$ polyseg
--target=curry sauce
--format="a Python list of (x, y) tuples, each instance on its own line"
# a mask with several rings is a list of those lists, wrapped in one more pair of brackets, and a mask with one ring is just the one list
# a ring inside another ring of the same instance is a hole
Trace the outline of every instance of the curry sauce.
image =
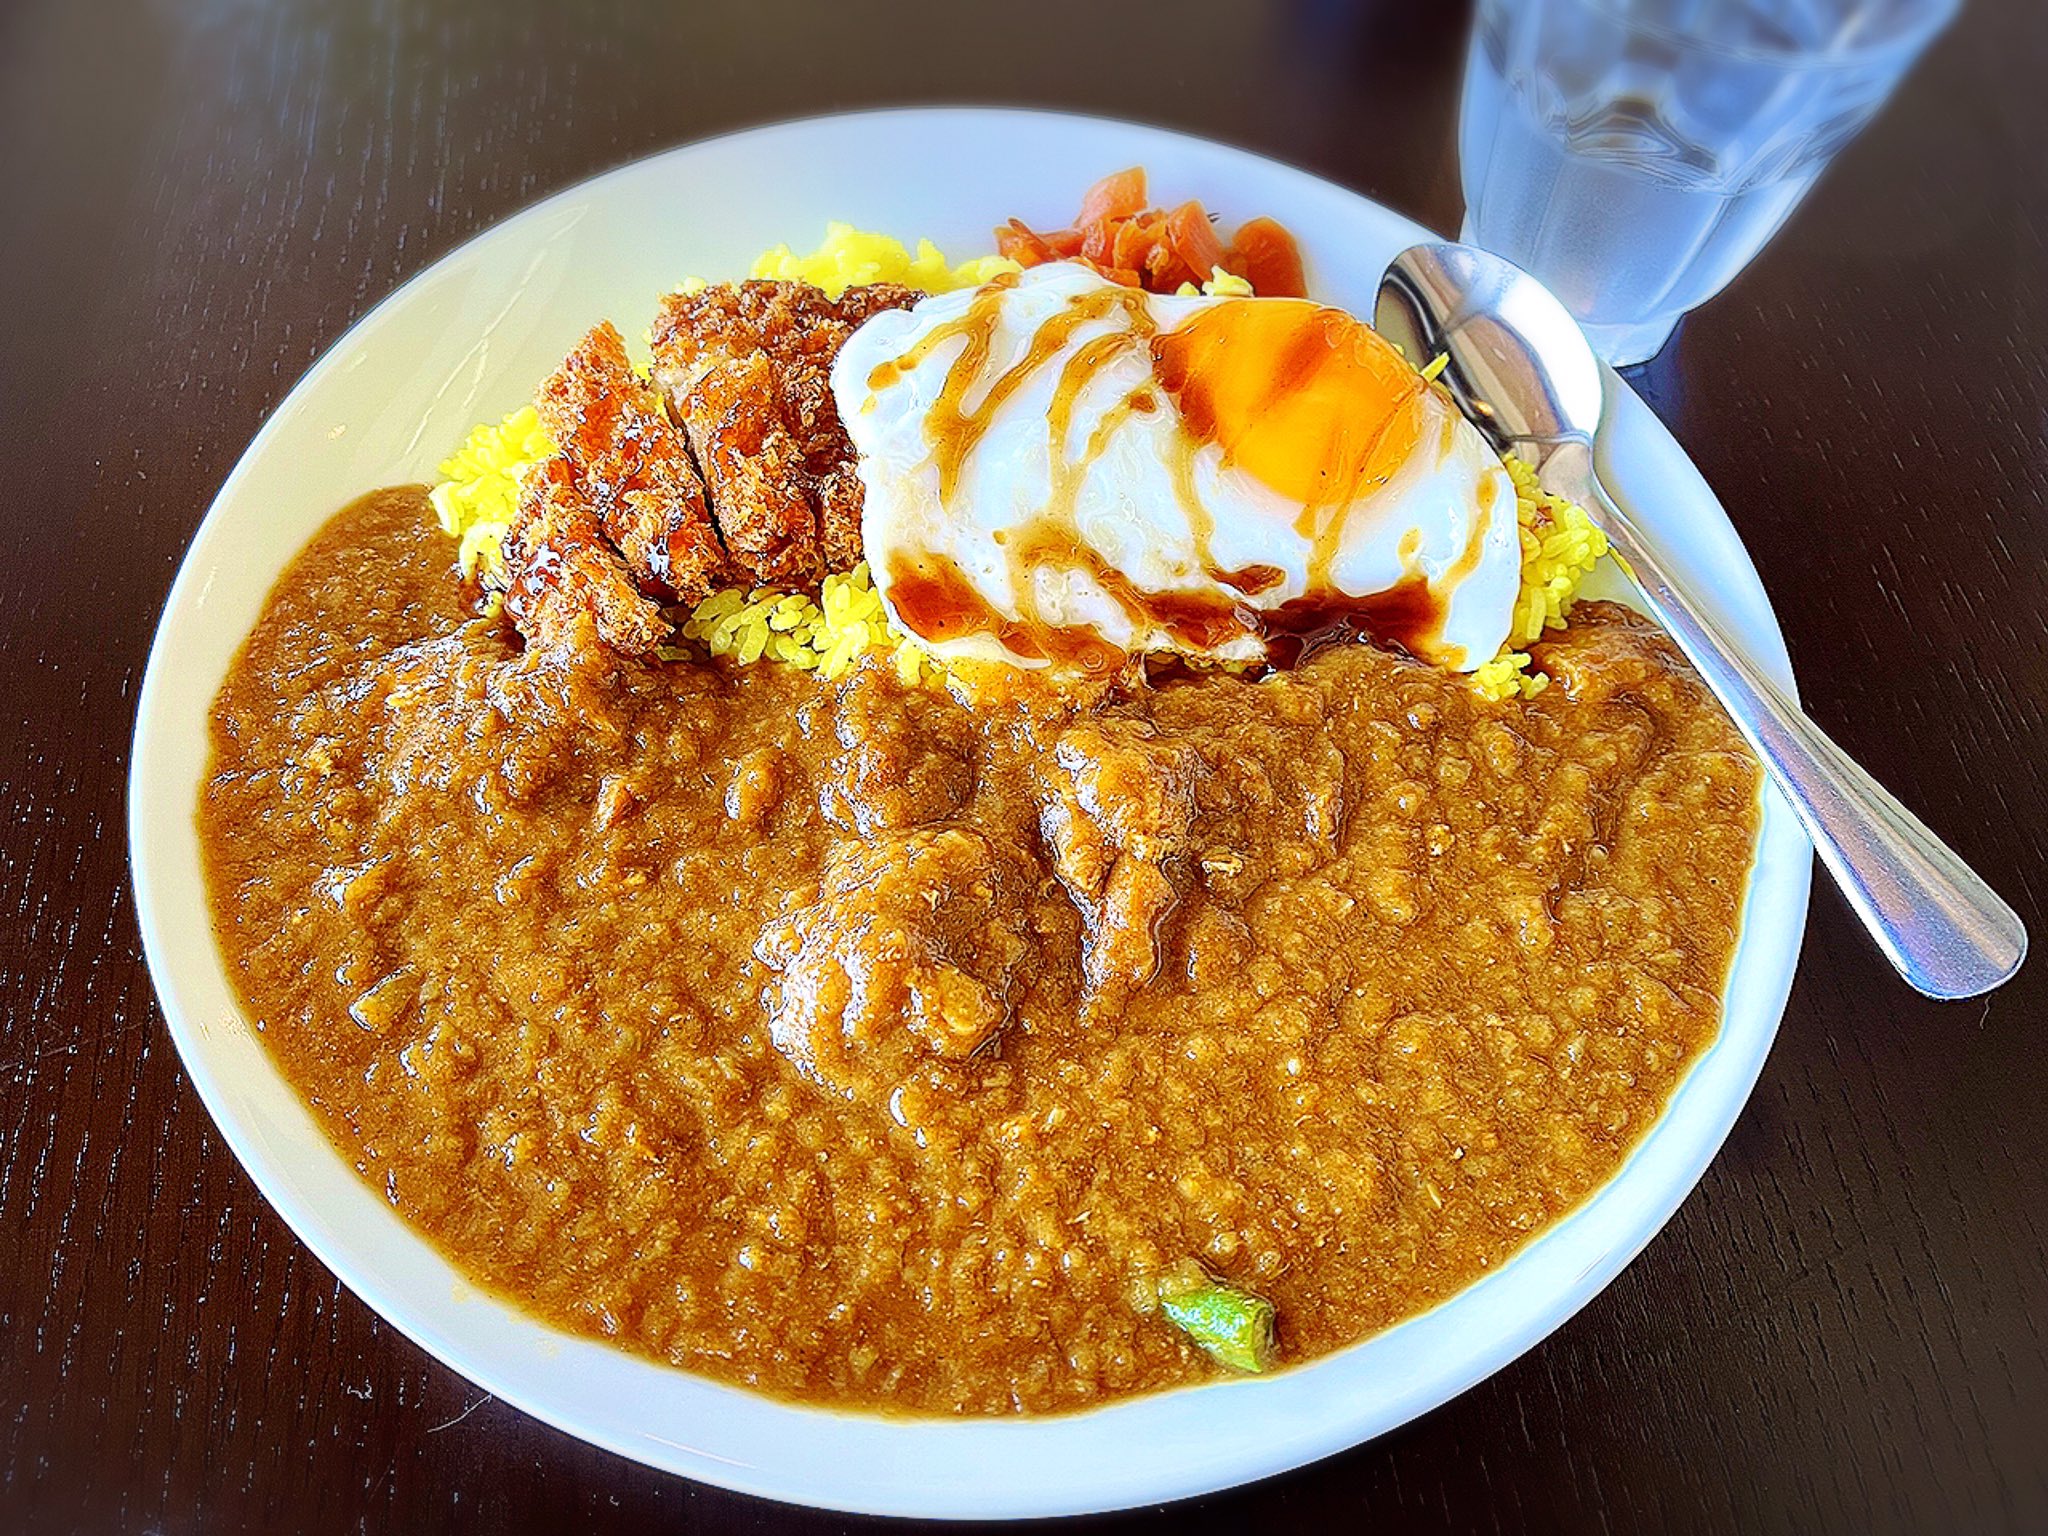
[(213, 708), (214, 766), (199, 808), (217, 936), (268, 1051), (363, 1177), (467, 1273), (557, 1325), (717, 1378), (812, 1401), (953, 1415), (1065, 1410), (1200, 1379), (1219, 1369), (1161, 1314), (1159, 1278), (1188, 1263), (1272, 1302), (1285, 1361), (1319, 1356), (1430, 1306), (1485, 1273), (1611, 1177), (1716, 1030), (1758, 823), (1758, 767), (1668, 642), (1625, 610), (1587, 603), (1537, 657), (1557, 684), (1532, 701), (1483, 702), (1461, 677), (1364, 644), (1335, 644), (1262, 681), (1216, 673), (1070, 683), (993, 667), (918, 686), (875, 664), (833, 682), (783, 665), (624, 661), (599, 646), (532, 647), (461, 609), (420, 491), (380, 491), (342, 512), (284, 575)]

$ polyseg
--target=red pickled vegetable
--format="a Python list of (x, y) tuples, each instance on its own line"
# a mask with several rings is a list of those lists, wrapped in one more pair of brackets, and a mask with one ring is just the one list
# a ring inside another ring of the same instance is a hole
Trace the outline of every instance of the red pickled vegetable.
[(1182, 204), (1167, 215), (1165, 222), (1166, 242), (1189, 274), (1182, 280), (1200, 283), (1208, 280), (1216, 267), (1228, 267), (1226, 250), (1216, 234), (1211, 220), (1199, 202), (1191, 201)]
[(1103, 177), (1084, 193), (1076, 225), (1082, 228), (1132, 217), (1141, 213), (1146, 207), (1146, 176), (1142, 167), (1135, 167)]
[(1055, 260), (1079, 258), (1111, 281), (1162, 293), (1174, 293), (1184, 284), (1203, 284), (1219, 268), (1246, 278), (1260, 295), (1300, 297), (1306, 295), (1301, 260), (1292, 236), (1274, 220), (1259, 217), (1246, 223), (1226, 247), (1200, 202), (1187, 201), (1168, 211), (1146, 208), (1146, 173), (1135, 167), (1102, 178), (1086, 191), (1073, 227), (1039, 233), (1015, 218), (994, 232), (998, 253), (1028, 267)]
[(1272, 218), (1260, 217), (1249, 220), (1239, 228), (1224, 264), (1227, 269), (1247, 279), (1259, 295), (1279, 297), (1306, 297), (1305, 279), (1299, 250), (1292, 234)]
[(1004, 225), (994, 230), (997, 253), (1027, 268), (1049, 261), (1060, 259), (1061, 254), (1048, 239), (1031, 230), (1013, 217)]

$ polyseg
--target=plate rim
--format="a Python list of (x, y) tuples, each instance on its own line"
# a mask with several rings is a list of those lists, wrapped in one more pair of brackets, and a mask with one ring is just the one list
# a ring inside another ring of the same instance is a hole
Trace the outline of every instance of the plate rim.
[[(813, 1486), (797, 1493), (772, 1467), (724, 1460), (702, 1449), (648, 1435), (628, 1438), (601, 1432), (507, 1382), (403, 1299), (386, 1298), (361, 1282), (357, 1264), (283, 1184), (228, 1103), (228, 1092), (206, 1052), (206, 1023), (184, 1013), (160, 916), (153, 817), (165, 793), (147, 774), (158, 755), (172, 621), (192, 606), (200, 574), (194, 555), (228, 517), (238, 490), (291, 415), (349, 355), (364, 333), (474, 249), (594, 195), (605, 183), (736, 142), (822, 132), (860, 121), (964, 119), (1018, 126), (1052, 123), (1190, 147), (1313, 184), (1427, 236), (1424, 226), (1373, 199), (1283, 160), (1178, 130), (1096, 115), (1017, 107), (899, 106), (776, 120), (740, 128), (624, 161), (571, 184), (484, 226), (414, 273), (340, 332), (270, 409), (193, 533), (156, 623), (138, 701), (126, 786), (131, 891), (154, 989), (184, 1070), (244, 1172), (314, 1257), (378, 1316), (469, 1382), (567, 1434), (649, 1465), (759, 1497), (860, 1513), (948, 1518), (1014, 1518), (1098, 1512), (1193, 1496), (1306, 1466), (1385, 1432), (1460, 1394), (1512, 1363), (1598, 1296), (1664, 1227), (1692, 1192), (1743, 1111), (1780, 1024), (1797, 963), (1811, 878), (1811, 857), (1786, 874), (1778, 905), (1792, 932), (1779, 983), (1767, 987), (1768, 1017), (1720, 1126), (1691, 1150), (1682, 1175), (1665, 1183), (1639, 1233), (1588, 1268), (1544, 1320), (1504, 1339), (1468, 1370), (1419, 1384), (1368, 1429), (1346, 1418), (1250, 1454), (1207, 1456), (1198, 1471), (1127, 1478), (1125, 1488), (1064, 1491), (1056, 1484), (1017, 1491), (1006, 1499), (922, 1501), (919, 1488), (879, 1500), (868, 1490), (841, 1499)], [(1115, 1402), (1077, 1414), (975, 1421), (887, 1417), (779, 1402), (775, 1408), (808, 1421), (850, 1421), (881, 1434), (1020, 1440), (1036, 1426), (1101, 1420), (1162, 1399), (1237, 1392), (1255, 1383), (1217, 1383)], [(1608, 372), (1610, 411), (1645, 417), (1714, 510), (1732, 543), (1737, 575), (1755, 589), (1736, 596), (1761, 603), (1762, 642), (1752, 647), (1761, 667), (1783, 685), (1792, 682), (1781, 629), (1746, 549), (1694, 465), (1628, 384)], [(1610, 1180), (1513, 1255), (1502, 1275), (1622, 1182), (1658, 1129), (1654, 1126)], [(1319, 1371), (1471, 1294), (1469, 1286), (1397, 1327), (1272, 1378), (1277, 1381)], [(1767, 789), (1758, 870), (1764, 832), (1789, 820), (1789, 810)], [(1744, 899), (1744, 947), (1759, 885), (1755, 871)], [(563, 1333), (564, 1350), (614, 1350)], [(1720, 1033), (1685, 1079), (1729, 1036), (1725, 1010)], [(719, 1387), (758, 1402), (771, 1401), (739, 1387)], [(671, 1366), (654, 1369), (706, 1382)], [(490, 1296), (487, 1306), (510, 1309), (512, 1304)], [(211, 963), (226, 975), (216, 946)]]

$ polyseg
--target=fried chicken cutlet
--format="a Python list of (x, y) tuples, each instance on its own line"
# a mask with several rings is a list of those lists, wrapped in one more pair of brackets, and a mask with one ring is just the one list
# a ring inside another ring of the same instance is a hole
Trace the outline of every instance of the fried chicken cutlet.
[(517, 510), (505, 538), (504, 557), (509, 576), (505, 608), (527, 642), (547, 646), (574, 642), (580, 616), (588, 614), (602, 643), (629, 656), (650, 654), (668, 635), (672, 627), (657, 602), (641, 592), (625, 561), (606, 536), (594, 506), (578, 489), (576, 471), (566, 456), (559, 455), (532, 468), (523, 479)]
[(853, 449), (833, 404), (828, 370), (846, 336), (871, 314), (914, 303), (917, 293), (895, 285), (856, 286), (834, 301), (808, 283), (750, 282), (720, 285), (666, 300), (655, 331), (657, 389), (633, 369), (618, 331), (607, 321), (593, 328), (544, 383), (535, 406), (559, 453), (528, 473), (505, 546), (507, 613), (528, 641), (548, 645), (571, 641), (585, 612), (603, 644), (629, 655), (649, 655), (673, 629), (662, 603), (698, 603), (722, 585), (743, 582), (801, 590), (860, 561), (862, 492)]
[(832, 398), (828, 370), (846, 336), (872, 315), (916, 303), (919, 293), (896, 284), (855, 285), (835, 300), (808, 282), (750, 281), (715, 285), (665, 298), (653, 329), (654, 379), (664, 391), (702, 471), (719, 532), (732, 565), (751, 581), (772, 585), (808, 586), (827, 573), (851, 569), (862, 557), (860, 530), (862, 492), (852, 448)]
[(605, 531), (643, 587), (659, 598), (698, 603), (723, 584), (729, 570), (708, 510), (703, 482), (655, 389), (633, 369), (620, 334), (609, 322), (600, 322), (582, 340), (544, 384), (536, 403), (541, 422), (572, 468), (576, 485), (598, 514)]

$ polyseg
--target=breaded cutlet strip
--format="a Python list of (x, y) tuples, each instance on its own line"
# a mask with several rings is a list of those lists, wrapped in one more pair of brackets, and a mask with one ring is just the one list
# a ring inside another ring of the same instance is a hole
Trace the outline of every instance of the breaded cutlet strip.
[(648, 655), (669, 636), (672, 627), (657, 603), (643, 593), (605, 532), (598, 512), (581, 490), (568, 457), (559, 455), (531, 468), (524, 479), (516, 512), (503, 544), (509, 580), (505, 608), (530, 644), (572, 643), (579, 615), (588, 614), (601, 641), (628, 655)]
[(754, 353), (721, 360), (706, 368), (677, 399), (677, 413), (711, 492), (714, 514), (731, 563), (755, 583), (791, 587), (812, 586), (824, 572), (816, 531), (817, 516), (805, 491), (807, 477), (802, 454), (781, 419), (773, 367), (766, 355)]
[(600, 516), (605, 529), (643, 585), (660, 596), (698, 603), (723, 584), (729, 570), (709, 513), (703, 483), (655, 388), (634, 371), (618, 331), (607, 321), (593, 328), (542, 386), (536, 406), (543, 425), (573, 467), (578, 487)]
[(907, 307), (920, 295), (895, 284), (857, 285), (835, 299), (803, 282), (754, 281), (710, 286), (666, 298), (654, 326), (655, 376), (683, 427), (705, 477), (715, 519), (734, 564), (755, 582), (806, 585), (827, 572), (848, 570), (862, 558), (860, 528), (862, 494), (852, 449), (832, 398), (828, 370), (846, 336), (874, 313)]

